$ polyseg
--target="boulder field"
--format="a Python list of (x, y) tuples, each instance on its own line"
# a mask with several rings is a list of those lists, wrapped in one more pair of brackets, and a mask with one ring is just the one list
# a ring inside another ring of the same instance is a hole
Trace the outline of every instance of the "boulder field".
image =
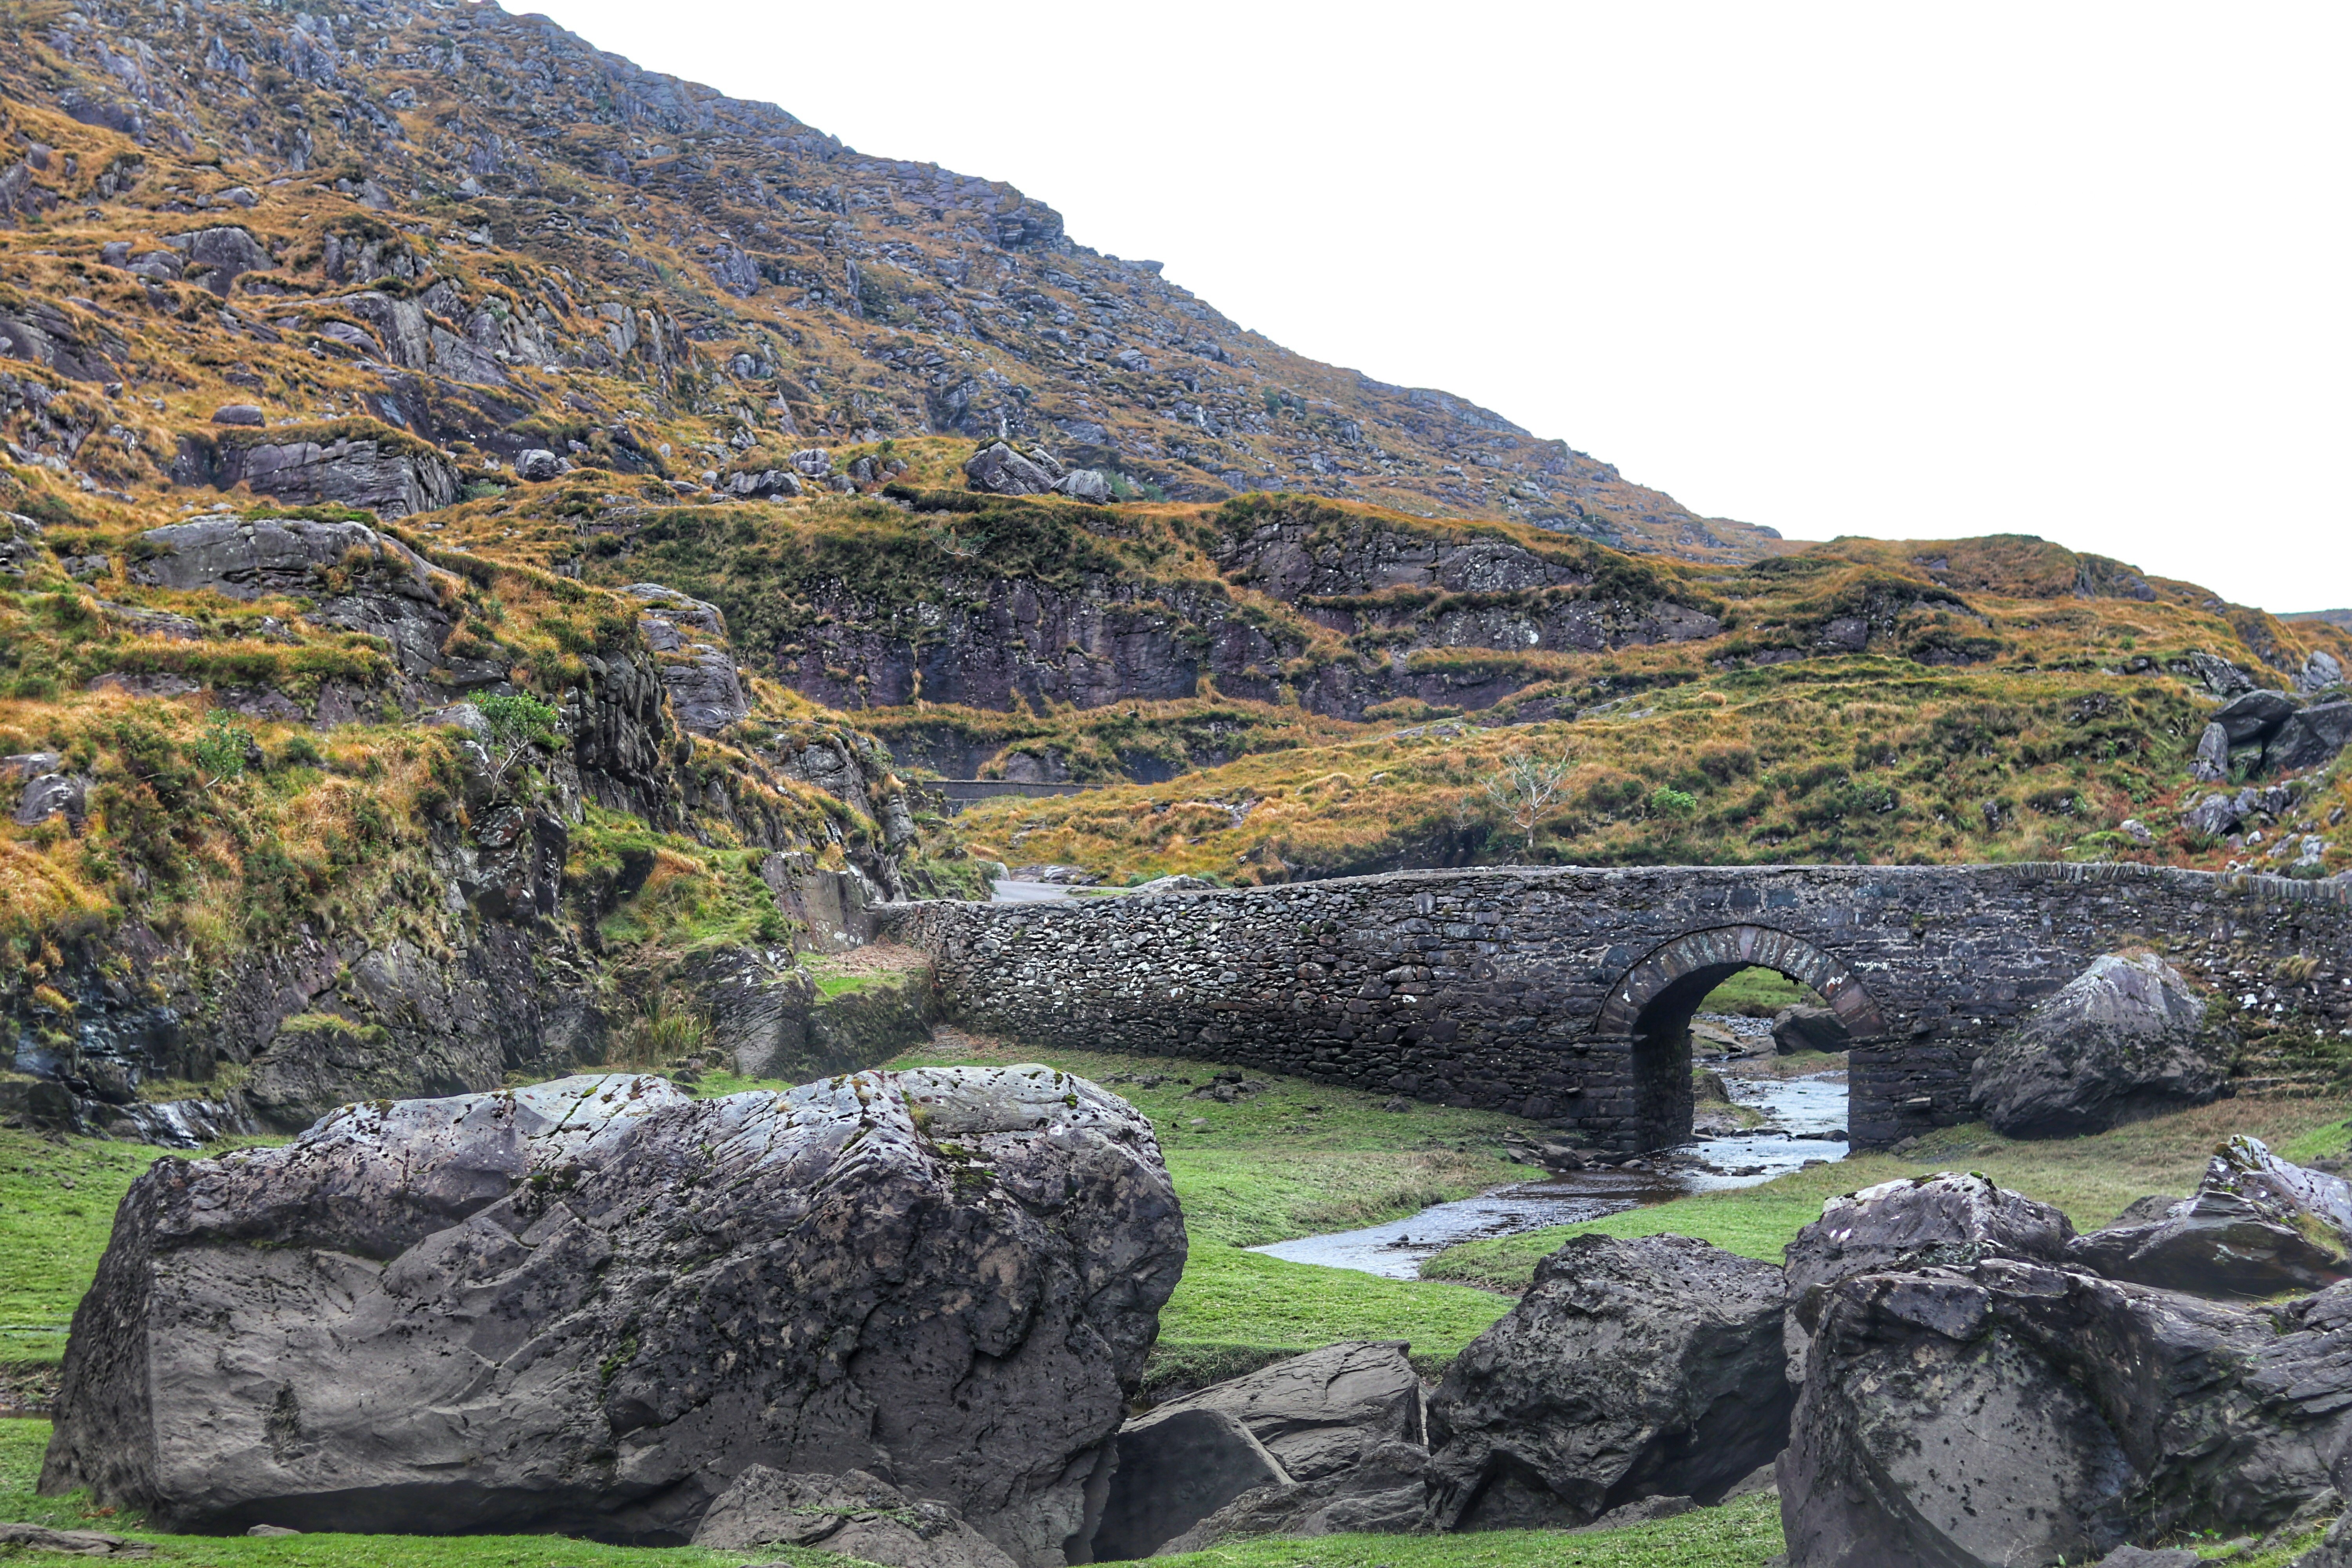
[(1034, 1067), (856, 1074), (792, 1089), (694, 1100), (662, 1079), (583, 1076), (508, 1092), (344, 1107), (285, 1147), (159, 1163), (127, 1194), (95, 1284), (76, 1314), (42, 1487), (141, 1510), (167, 1529), (220, 1532), (253, 1527), (422, 1533), (562, 1531), (616, 1540), (685, 1542), (746, 1472), (869, 1478), (937, 1503), (1023, 1568), (1057, 1568), (1098, 1519), (1111, 1446), (1186, 1254), (1181, 1215), (1148, 1121), (1083, 1079)]
[[(43, 1490), (74, 1489), (181, 1531), (552, 1531), (735, 1552), (797, 1545), (905, 1568), (1046, 1568), (1203, 1550), (1233, 1538), (1527, 1528), (1613, 1529), (1778, 1486), (1790, 1568), (2008, 1568), (2173, 1563), (2171, 1542), (2307, 1531), (2352, 1489), (2352, 1184), (2233, 1138), (2188, 1198), (2145, 1198), (2111, 1228), (2079, 1237), (2063, 1213), (1970, 1174), (1906, 1178), (1830, 1201), (1775, 1267), (1681, 1237), (1575, 1237), (1540, 1266), (1529, 1291), (1427, 1388), (1399, 1342), (1340, 1342), (1139, 1412), (1129, 1406), (1186, 1252), (1181, 1213), (1148, 1121), (1094, 1084), (1039, 1066), (851, 1074), (789, 1090), (692, 1100), (667, 1079), (604, 1074), (492, 1094), (345, 1106), (286, 1147), (160, 1163), (132, 1185), (70, 1339)], [(2331, 1538), (2302, 1568), (2343, 1568), (2352, 1540)]]

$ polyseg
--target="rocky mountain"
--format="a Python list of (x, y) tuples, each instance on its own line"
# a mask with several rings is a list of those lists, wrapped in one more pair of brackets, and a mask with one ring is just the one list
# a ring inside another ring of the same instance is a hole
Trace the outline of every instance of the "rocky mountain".
[[(299, 497), (422, 510), (453, 495), (462, 467), (570, 445), (667, 476), (743, 468), (751, 453), (933, 433), (1038, 442), (1137, 492), (1206, 500), (1252, 489), (1291, 489), (1433, 514), (1506, 516), (1637, 550), (1708, 560), (1750, 559), (1775, 548), (1771, 531), (1697, 516), (1601, 462), (1444, 392), (1392, 386), (1290, 353), (1163, 279), (1158, 264), (1103, 256), (1071, 239), (1055, 210), (1003, 184), (860, 154), (772, 105), (740, 101), (601, 53), (543, 18), (476, 6), (367, 3), (330, 16), (255, 5), (34, 4), (6, 11), (0, 220), (11, 221), (0, 352), (55, 373), (7, 395), (18, 446), (118, 489), (171, 466), (177, 479), (290, 494), (358, 456), (253, 456), (258, 437), (182, 444), (231, 383), (268, 425), (353, 417), (394, 429), (338, 429), (334, 440), (374, 439), (373, 473)], [(49, 395), (122, 386), (86, 411)]]

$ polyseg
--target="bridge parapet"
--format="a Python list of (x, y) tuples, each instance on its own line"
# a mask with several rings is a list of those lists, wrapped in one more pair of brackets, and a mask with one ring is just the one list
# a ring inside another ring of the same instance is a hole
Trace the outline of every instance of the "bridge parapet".
[[(881, 910), (898, 937), (930, 950), (947, 1005), (975, 1027), (1047, 1046), (1200, 1057), (1439, 1101), (1509, 1110), (1630, 1150), (1673, 1141), (1688, 1130), (1688, 1013), (1720, 977), (1750, 962), (1781, 969), (1823, 991), (1863, 1041), (1850, 1058), (1851, 1127), (1858, 1142), (1879, 1143), (1968, 1118), (1968, 1073), (1982, 1040), (2104, 952), (2139, 943), (2163, 951), (2196, 980), (2301, 1014), (2313, 1028), (2352, 1027), (2352, 887), (2143, 867), (2033, 864), (2006, 866), (1541, 868), (1406, 872), (1251, 889), (1010, 905), (927, 902)], [(2270, 985), (2271, 966), (2293, 952), (2318, 959), (2320, 977), (2286, 994)]]

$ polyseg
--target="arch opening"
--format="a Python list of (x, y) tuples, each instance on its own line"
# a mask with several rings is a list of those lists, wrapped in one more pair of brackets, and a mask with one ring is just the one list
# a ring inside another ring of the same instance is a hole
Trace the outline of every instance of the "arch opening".
[(1695, 1113), (1690, 1025), (1702, 1002), (1724, 982), (1750, 966), (1772, 970), (1818, 992), (1840, 1017), (1857, 1044), (1883, 1035), (1885, 1024), (1876, 1004), (1842, 963), (1808, 942), (1766, 927), (1737, 926), (1690, 933), (1662, 945), (1626, 973), (1605, 1004), (1596, 1032), (1630, 1040), (1631, 1107), (1641, 1148), (1664, 1148), (1690, 1139)]

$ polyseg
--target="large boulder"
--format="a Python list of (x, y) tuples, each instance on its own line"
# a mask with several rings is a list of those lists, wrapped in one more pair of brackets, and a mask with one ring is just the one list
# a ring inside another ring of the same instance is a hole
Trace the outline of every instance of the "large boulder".
[(2268, 740), (2300, 707), (2295, 700), (2281, 692), (2255, 689), (2231, 699), (2212, 715), (2210, 721), (2222, 726), (2232, 746), (2254, 744)]
[(1685, 1237), (1662, 1236), (1626, 1240), (1580, 1235), (1538, 1265), (1534, 1284), (1512, 1311), (1457, 1356), (1430, 1405), (1430, 1523), (1443, 1529), (1580, 1526), (1643, 1496), (1685, 1496), (1712, 1503), (1782, 1447), (1791, 1400), (1781, 1340), (1785, 1290), (1780, 1269)]
[(2341, 662), (2332, 654), (2323, 649), (2311, 653), (2295, 680), (2297, 689), (2306, 694), (2317, 694), (2345, 684), (2345, 674)]
[(2068, 1249), (2073, 1261), (2109, 1278), (2213, 1297), (2264, 1298), (2290, 1291), (2315, 1289), (2352, 1278), (2352, 1182), (2279, 1160), (2260, 1141), (2242, 1135), (2230, 1140), (2213, 1156), (2196, 1193), (2152, 1215), (2126, 1213), (2116, 1226), (2079, 1238)]
[(971, 489), (989, 493), (1009, 495), (1043, 494), (1053, 490), (1057, 478), (1035, 461), (1014, 451), (1009, 445), (999, 440), (973, 455), (963, 467)]
[(157, 1165), (132, 1185), (69, 1341), (43, 1490), (88, 1487), (100, 1504), (138, 1509), (164, 1528), (225, 1532), (251, 1525), (420, 1533), (544, 1531), (683, 1542), (735, 1477), (755, 1463), (789, 1475), (882, 1474), (910, 1497), (946, 1503), (1026, 1568), (1060, 1568), (1064, 1542), (1091, 1534), (1089, 1494), (1185, 1257), (1181, 1215), (1147, 1121), (1113, 1095), (1046, 1068), (861, 1073), (779, 1092), (691, 1100), (662, 1079), (584, 1077), (509, 1092), (344, 1107), (286, 1147)]
[(2205, 1026), (2205, 1006), (2178, 971), (2154, 953), (2102, 956), (2068, 984), (2041, 1002), (2018, 1026), (1995, 1038), (1976, 1059), (1970, 1078), (1971, 1100), (1996, 1130), (2011, 1136), (2063, 1136), (2099, 1131), (2135, 1117), (2214, 1100), (2227, 1085), (2231, 1041)]
[(765, 1545), (811, 1548), (893, 1568), (1017, 1568), (1013, 1560), (964, 1521), (960, 1511), (946, 1503), (915, 1499), (863, 1470), (835, 1476), (782, 1473), (756, 1463), (740, 1472), (705, 1515), (694, 1536), (694, 1545), (727, 1552)]
[[(1230, 1535), (1302, 1535), (1415, 1526), (1423, 1513), (1425, 1426), (1423, 1388), (1402, 1342), (1343, 1342), (1161, 1405), (1121, 1434), (1120, 1468), (1112, 1479), (1104, 1527), (1093, 1544), (1097, 1560), (1202, 1549)], [(1213, 1445), (1234, 1477), (1249, 1473), (1259, 1453), (1278, 1471), (1231, 1489), (1205, 1507), (1207, 1489), (1192, 1479), (1182, 1489), (1162, 1486), (1160, 1462), (1132, 1469), (1129, 1463), (1131, 1438), (1195, 1412), (1213, 1413), (1248, 1437)], [(1181, 1489), (1187, 1506), (1173, 1507)]]
[(2352, 1417), (2352, 1286), (2272, 1307), (2233, 1307), (2034, 1263), (1996, 1258), (1963, 1267), (1867, 1275), (1831, 1288), (1779, 1475), (1790, 1568), (1995, 1568), (2095, 1560), (2131, 1539), (2142, 1543), (2192, 1532), (2257, 1533), (2297, 1516), (2341, 1484)]
[(1054, 482), (1053, 490), (1087, 503), (1099, 506), (1111, 504), (1115, 498), (1108, 479), (1100, 470), (1081, 468), (1071, 471)]
[(1816, 1329), (1830, 1288), (1846, 1279), (1870, 1274), (1969, 1265), (1991, 1258), (2054, 1262), (2063, 1258), (2075, 1232), (2062, 1211), (2000, 1187), (1980, 1174), (1947, 1173), (1885, 1183), (1825, 1202), (1822, 1217), (1802, 1228), (1785, 1250), (1790, 1381), (1803, 1381), (1810, 1337)]
[(2294, 772), (2326, 764), (2352, 742), (2352, 701), (2337, 701), (2307, 707), (2286, 721), (2266, 744), (2263, 761), (2266, 773)]
[(1833, 1010), (1826, 1007), (1801, 1004), (1779, 1010), (1771, 1020), (1771, 1037), (1777, 1053), (1786, 1055), (1805, 1052), (1842, 1052), (1852, 1047), (1851, 1030)]

